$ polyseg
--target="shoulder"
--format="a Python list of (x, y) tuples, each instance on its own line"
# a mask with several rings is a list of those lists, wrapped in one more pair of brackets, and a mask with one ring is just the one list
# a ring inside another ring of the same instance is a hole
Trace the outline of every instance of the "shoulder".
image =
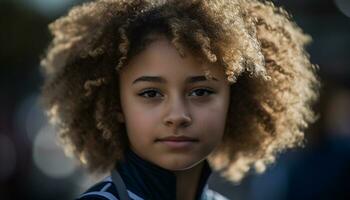
[[(108, 176), (103, 180), (97, 183), (91, 187), (85, 192), (79, 196), (76, 200), (119, 200), (119, 196), (116, 187), (113, 182), (110, 176)], [(127, 192), (131, 200), (145, 200), (129, 190), (127, 190)]]
[(229, 200), (228, 198), (213, 190), (208, 188), (206, 188), (204, 193), (203, 196), (202, 200)]
[(76, 200), (90, 200), (94, 199), (101, 200), (118, 200), (118, 195), (115, 187), (110, 177), (108, 177), (103, 180), (97, 183), (91, 187), (85, 192), (79, 196)]

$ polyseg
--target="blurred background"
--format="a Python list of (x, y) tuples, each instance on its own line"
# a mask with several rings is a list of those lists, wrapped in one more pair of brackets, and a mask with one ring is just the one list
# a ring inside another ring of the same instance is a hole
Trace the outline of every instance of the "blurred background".
[[(0, 90), (0, 200), (27, 199), (72, 199), (85, 190), (96, 181), (94, 177), (89, 177), (85, 171), (79, 168), (75, 161), (66, 157), (56, 141), (54, 130), (47, 125), (47, 121), (37, 101), (43, 79), (39, 69), (39, 61), (51, 38), (47, 28), (48, 24), (59, 16), (66, 13), (71, 6), (85, 2), (81, 0), (0, 0), (0, 62)], [(282, 6), (292, 14), (297, 24), (313, 37), (313, 42), (307, 49), (311, 56), (312, 62), (320, 66), (319, 74), (323, 82), (320, 101), (314, 106), (321, 117), (307, 132), (305, 148), (300, 148), (287, 151), (280, 155), (276, 164), (270, 166), (264, 174), (256, 175), (253, 171), (239, 185), (232, 185), (215, 174), (210, 181), (210, 186), (231, 199), (238, 200), (311, 200), (315, 199), (350, 200), (350, 34), (350, 0), (274, 0), (276, 4)]]

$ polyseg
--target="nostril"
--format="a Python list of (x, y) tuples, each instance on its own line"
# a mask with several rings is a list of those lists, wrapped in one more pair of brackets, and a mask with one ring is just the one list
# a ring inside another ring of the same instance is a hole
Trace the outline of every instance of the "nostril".
[(178, 126), (185, 127), (189, 126), (192, 122), (192, 118), (191, 117), (186, 115), (181, 115), (183, 116), (170, 116), (165, 119), (165, 124), (168, 126)]
[(167, 105), (167, 109), (164, 110), (165, 112), (164, 122), (167, 126), (182, 127), (190, 125), (192, 123), (192, 119), (188, 109), (187, 106), (186, 102), (182, 101), (184, 100), (179, 97), (179, 98), (171, 98)]

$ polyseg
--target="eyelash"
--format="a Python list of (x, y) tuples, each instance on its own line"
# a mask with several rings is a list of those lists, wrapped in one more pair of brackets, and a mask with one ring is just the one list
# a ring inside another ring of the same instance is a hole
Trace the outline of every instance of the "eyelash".
[[(146, 98), (156, 98), (156, 96), (154, 97), (147, 97), (143, 95), (150, 93), (151, 92), (157, 92), (159, 94), (161, 93), (158, 89), (154, 88), (151, 88), (147, 89), (138, 94), (140, 96)], [(197, 96), (200, 97), (208, 96), (214, 93), (212, 90), (205, 88), (198, 88), (200, 89), (195, 89), (191, 91), (191, 93), (195, 91), (203, 91), (207, 93), (207, 95)]]

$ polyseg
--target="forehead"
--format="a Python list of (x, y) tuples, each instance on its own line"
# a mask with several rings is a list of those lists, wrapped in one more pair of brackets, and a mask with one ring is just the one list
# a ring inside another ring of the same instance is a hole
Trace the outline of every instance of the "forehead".
[(210, 71), (210, 74), (218, 79), (225, 79), (225, 75), (223, 67), (209, 63), (196, 56), (190, 52), (185, 47), (184, 50), (186, 56), (182, 57), (179, 52), (176, 48), (165, 36), (160, 35), (150, 43), (143, 51), (131, 58), (126, 66), (122, 68), (121, 75), (130, 78), (139, 76), (143, 75), (158, 76), (162, 76), (166, 78), (173, 78), (184, 79), (189, 76), (194, 75), (205, 75), (207, 71)]

